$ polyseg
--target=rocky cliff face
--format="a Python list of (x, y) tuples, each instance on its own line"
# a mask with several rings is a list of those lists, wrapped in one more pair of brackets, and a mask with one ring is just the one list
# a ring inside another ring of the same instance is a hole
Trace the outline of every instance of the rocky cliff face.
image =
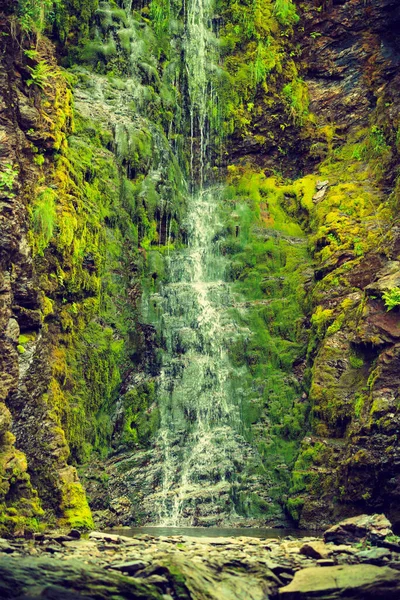
[(394, 294), (398, 284), (398, 254), (399, 248), (397, 219), (398, 193), (397, 173), (398, 165), (399, 89), (400, 81), (398, 73), (400, 54), (398, 28), (400, 6), (397, 1), (368, 2), (331, 2), (321, 8), (303, 4), (303, 71), (310, 95), (310, 108), (318, 117), (317, 137), (310, 154), (325, 159), (319, 169), (321, 178), (330, 181), (314, 198), (315, 207), (311, 213), (311, 241), (316, 264), (316, 282), (312, 297), (315, 308), (312, 318), (313, 332), (309, 350), (310, 371), (311, 431), (304, 441), (293, 475), (293, 497), (288, 503), (303, 526), (313, 524), (320, 526), (341, 515), (383, 509), (398, 523), (399, 463), (397, 439), (399, 430), (398, 377), (398, 308), (389, 313), (382, 296)]
[[(51, 524), (91, 527), (92, 517), (74, 465), (84, 462), (94, 449), (103, 454), (109, 450), (113, 434), (116, 443), (149, 437), (154, 419), (142, 415), (144, 407), (133, 402), (114, 408), (117, 392), (127, 388), (133, 362), (137, 371), (145, 364), (155, 371), (151, 330), (139, 324), (136, 305), (140, 294), (140, 279), (147, 263), (146, 247), (155, 240), (164, 247), (180, 238), (179, 221), (183, 203), (180, 170), (170, 151), (161, 126), (131, 110), (138, 100), (135, 87), (108, 80), (104, 73), (96, 76), (82, 68), (69, 77), (58, 65), (54, 45), (42, 34), (49, 5), (7, 5), (2, 14), (2, 97), (1, 130), (2, 288), (2, 427), (1, 466), (4, 482), (1, 489), (2, 531), (20, 531), (38, 528), (38, 517)], [(66, 2), (59, 17), (64, 25), (55, 34), (58, 41), (69, 33), (75, 43), (97, 6), (86, 2), (78, 25), (73, 8)], [(114, 7), (115, 35), (127, 23), (121, 21), (121, 12)], [(145, 106), (150, 114), (159, 100), (156, 94)], [(142, 426), (139, 434), (134, 424), (139, 412)], [(71, 84), (76, 86), (76, 104), (74, 108)], [(168, 200), (172, 193), (175, 200), (173, 207)], [(147, 70), (141, 76), (148, 83)], [(151, 52), (146, 60), (156, 60)]]
[(48, 75), (56, 87), (43, 96), (37, 87), (29, 88), (28, 82), (36, 61), (29, 61), (29, 43), (21, 43), (21, 37), (15, 22), (3, 15), (1, 106), (2, 175), (1, 180), (2, 213), (1, 226), (2, 330), (1, 359), (2, 368), (1, 385), (3, 406), (1, 468), (3, 473), (2, 496), (2, 528), (19, 531), (37, 526), (36, 518), (43, 514), (35, 489), (39, 489), (43, 507), (58, 518), (90, 524), (90, 513), (74, 467), (67, 464), (69, 449), (54, 399), (48, 394), (53, 371), (53, 352), (59, 331), (53, 318), (53, 301), (45, 296), (32, 249), (32, 226), (30, 216), (35, 199), (45, 188), (46, 174), (69, 128), (70, 96), (66, 83), (54, 76), (57, 67), (52, 46), (44, 40), (36, 46), (35, 53), (48, 63)]

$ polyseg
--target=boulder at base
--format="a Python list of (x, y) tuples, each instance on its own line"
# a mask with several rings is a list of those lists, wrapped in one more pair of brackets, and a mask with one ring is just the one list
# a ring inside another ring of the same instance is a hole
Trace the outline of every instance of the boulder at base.
[(307, 568), (297, 572), (292, 582), (279, 590), (279, 597), (283, 600), (309, 600), (313, 599), (324, 600), (400, 600), (400, 579), (399, 572), (388, 567), (379, 567), (371, 565), (341, 565), (330, 567), (315, 567)]
[(356, 543), (365, 539), (374, 543), (384, 539), (388, 535), (392, 535), (391, 525), (390, 521), (386, 518), (384, 514), (376, 514), (372, 515), (362, 515), (344, 520), (325, 531), (324, 536), (324, 541), (338, 544), (347, 543)]

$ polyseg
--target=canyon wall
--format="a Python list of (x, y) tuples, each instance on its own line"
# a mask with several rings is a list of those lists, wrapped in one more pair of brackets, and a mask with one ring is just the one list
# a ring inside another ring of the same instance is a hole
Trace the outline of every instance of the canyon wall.
[[(167, 25), (160, 15), (168, 6), (154, 0), (149, 7), (134, 7), (134, 19), (115, 3), (63, 2), (44, 20), (28, 3), (5, 3), (1, 10), (0, 155), (0, 278), (1, 282), (0, 411), (1, 527), (4, 532), (36, 528), (40, 521), (90, 528), (93, 520), (75, 467), (90, 464), (81, 472), (95, 511), (118, 523), (132, 523), (131, 503), (138, 493), (135, 481), (132, 498), (126, 500), (115, 456), (137, 456), (143, 470), (160, 420), (154, 397), (154, 383), (159, 371), (160, 338), (140, 314), (140, 297), (163, 282), (166, 255), (185, 242), (186, 175), (190, 172), (184, 71), (181, 64), (182, 8), (171, 4)], [(252, 377), (263, 389), (249, 418), (252, 441), (264, 451), (265, 467), (273, 478), (267, 501), (305, 527), (320, 527), (354, 513), (383, 511), (398, 524), (399, 474), (398, 436), (399, 318), (396, 300), (399, 282), (398, 172), (400, 140), (398, 1), (350, 2), (262, 2), (238, 8), (230, 1), (218, 2), (215, 21), (221, 39), (220, 60), (224, 77), (218, 79), (221, 134), (209, 153), (210, 179), (225, 181), (231, 192), (224, 253), (232, 255), (232, 275), (253, 303), (247, 325), (251, 330), (268, 332), (248, 347), (231, 348), (231, 360), (251, 365)], [(232, 214), (243, 201), (257, 210), (249, 244), (235, 247), (237, 232), (245, 224)], [(300, 256), (296, 240), (306, 234), (309, 257)], [(293, 301), (287, 313), (282, 299), (289, 294)]]

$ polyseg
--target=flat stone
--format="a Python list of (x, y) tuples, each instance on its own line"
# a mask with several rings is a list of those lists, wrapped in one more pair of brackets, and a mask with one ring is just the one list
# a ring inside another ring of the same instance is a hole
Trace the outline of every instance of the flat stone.
[(61, 550), (60, 546), (48, 545), (44, 547), (44, 551), (50, 553), (50, 554), (54, 554), (60, 552)]
[(308, 542), (302, 545), (300, 549), (300, 553), (304, 555), (312, 558), (319, 559), (328, 558), (332, 553), (332, 548), (328, 546), (322, 541), (316, 541), (314, 542)]
[(327, 190), (327, 188), (321, 188), (313, 197), (313, 202), (316, 203), (320, 202), (323, 199), (326, 194)]
[(225, 538), (221, 537), (222, 538), (208, 537), (203, 537), (197, 539), (198, 544), (208, 544), (214, 546), (225, 546), (231, 543), (233, 539), (229, 538)]
[(88, 540), (75, 540), (71, 541), (62, 542), (62, 546), (71, 550), (75, 550), (85, 552), (89, 552), (93, 550), (98, 550), (98, 545), (94, 541)]
[(89, 535), (89, 539), (92, 540), (96, 540), (100, 541), (107, 542), (121, 543), (121, 536), (115, 535), (117, 534), (112, 534), (100, 532), (91, 532)]
[(59, 535), (54, 537), (54, 540), (59, 543), (63, 542), (74, 541), (75, 541), (74, 538), (68, 535), (65, 535), (61, 534)]
[(6, 553), (9, 554), (13, 553), (15, 550), (6, 539), (0, 539), (0, 552)]
[(331, 547), (333, 556), (334, 555), (339, 554), (345, 554), (352, 555), (357, 554), (358, 550), (355, 548), (349, 545), (344, 544), (334, 545), (332, 543)]
[(318, 565), (322, 567), (333, 566), (335, 565), (335, 561), (332, 559), (319, 559), (316, 561)]
[(279, 597), (285, 600), (308, 600), (312, 599), (329, 600), (349, 599), (354, 600), (398, 600), (400, 592), (400, 579), (397, 571), (388, 567), (379, 567), (372, 565), (342, 565), (330, 567), (312, 567), (301, 570), (296, 573), (292, 582), (279, 590)]
[(362, 562), (374, 564), (376, 563), (380, 563), (383, 559), (387, 559), (391, 557), (391, 553), (389, 549), (375, 547), (358, 553), (357, 556), (360, 560)]

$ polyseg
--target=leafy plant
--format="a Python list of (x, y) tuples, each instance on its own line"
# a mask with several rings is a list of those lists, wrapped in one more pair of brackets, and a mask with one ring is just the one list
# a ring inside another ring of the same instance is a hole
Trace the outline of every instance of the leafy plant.
[(57, 9), (62, 5), (62, 0), (18, 0), (18, 15), (20, 24), (23, 31), (27, 33), (41, 33), (46, 27), (48, 25), (54, 22)]
[(277, 19), (280, 24), (286, 27), (296, 24), (299, 20), (299, 16), (296, 12), (296, 8), (292, 1), (293, 0), (276, 0), (274, 8), (274, 12)]
[(36, 154), (38, 155), (34, 156), (34, 161), (38, 166), (42, 166), (44, 164), (45, 160), (43, 154)]
[(388, 311), (400, 305), (400, 289), (399, 287), (395, 287), (390, 290), (384, 292), (382, 296)]
[(272, 50), (269, 48), (270, 42), (269, 38), (264, 45), (260, 40), (256, 49), (254, 62), (252, 66), (252, 72), (255, 86), (257, 85), (265, 80), (266, 76), (271, 70), (275, 65), (275, 61), (274, 56)]
[(37, 51), (33, 49), (28, 49), (30, 50), (24, 50), (24, 54), (29, 58), (32, 60), (36, 59), (38, 55), (38, 53)]
[(371, 149), (374, 154), (380, 156), (391, 148), (386, 144), (385, 136), (382, 130), (378, 126), (374, 125), (370, 128), (369, 141), (369, 145)]
[(18, 168), (13, 168), (11, 163), (6, 164), (2, 173), (0, 173), (0, 191), (5, 190), (11, 191), (13, 188), (15, 180), (19, 174)]
[(34, 67), (27, 66), (31, 74), (31, 78), (27, 80), (27, 86), (36, 85), (43, 90), (47, 86), (49, 85), (49, 79), (55, 75), (54, 70), (48, 65), (46, 61), (42, 60)]
[(297, 123), (302, 124), (306, 116), (308, 115), (309, 99), (307, 87), (304, 81), (301, 78), (297, 77), (284, 86), (282, 92), (290, 108), (290, 112), (294, 122)]

